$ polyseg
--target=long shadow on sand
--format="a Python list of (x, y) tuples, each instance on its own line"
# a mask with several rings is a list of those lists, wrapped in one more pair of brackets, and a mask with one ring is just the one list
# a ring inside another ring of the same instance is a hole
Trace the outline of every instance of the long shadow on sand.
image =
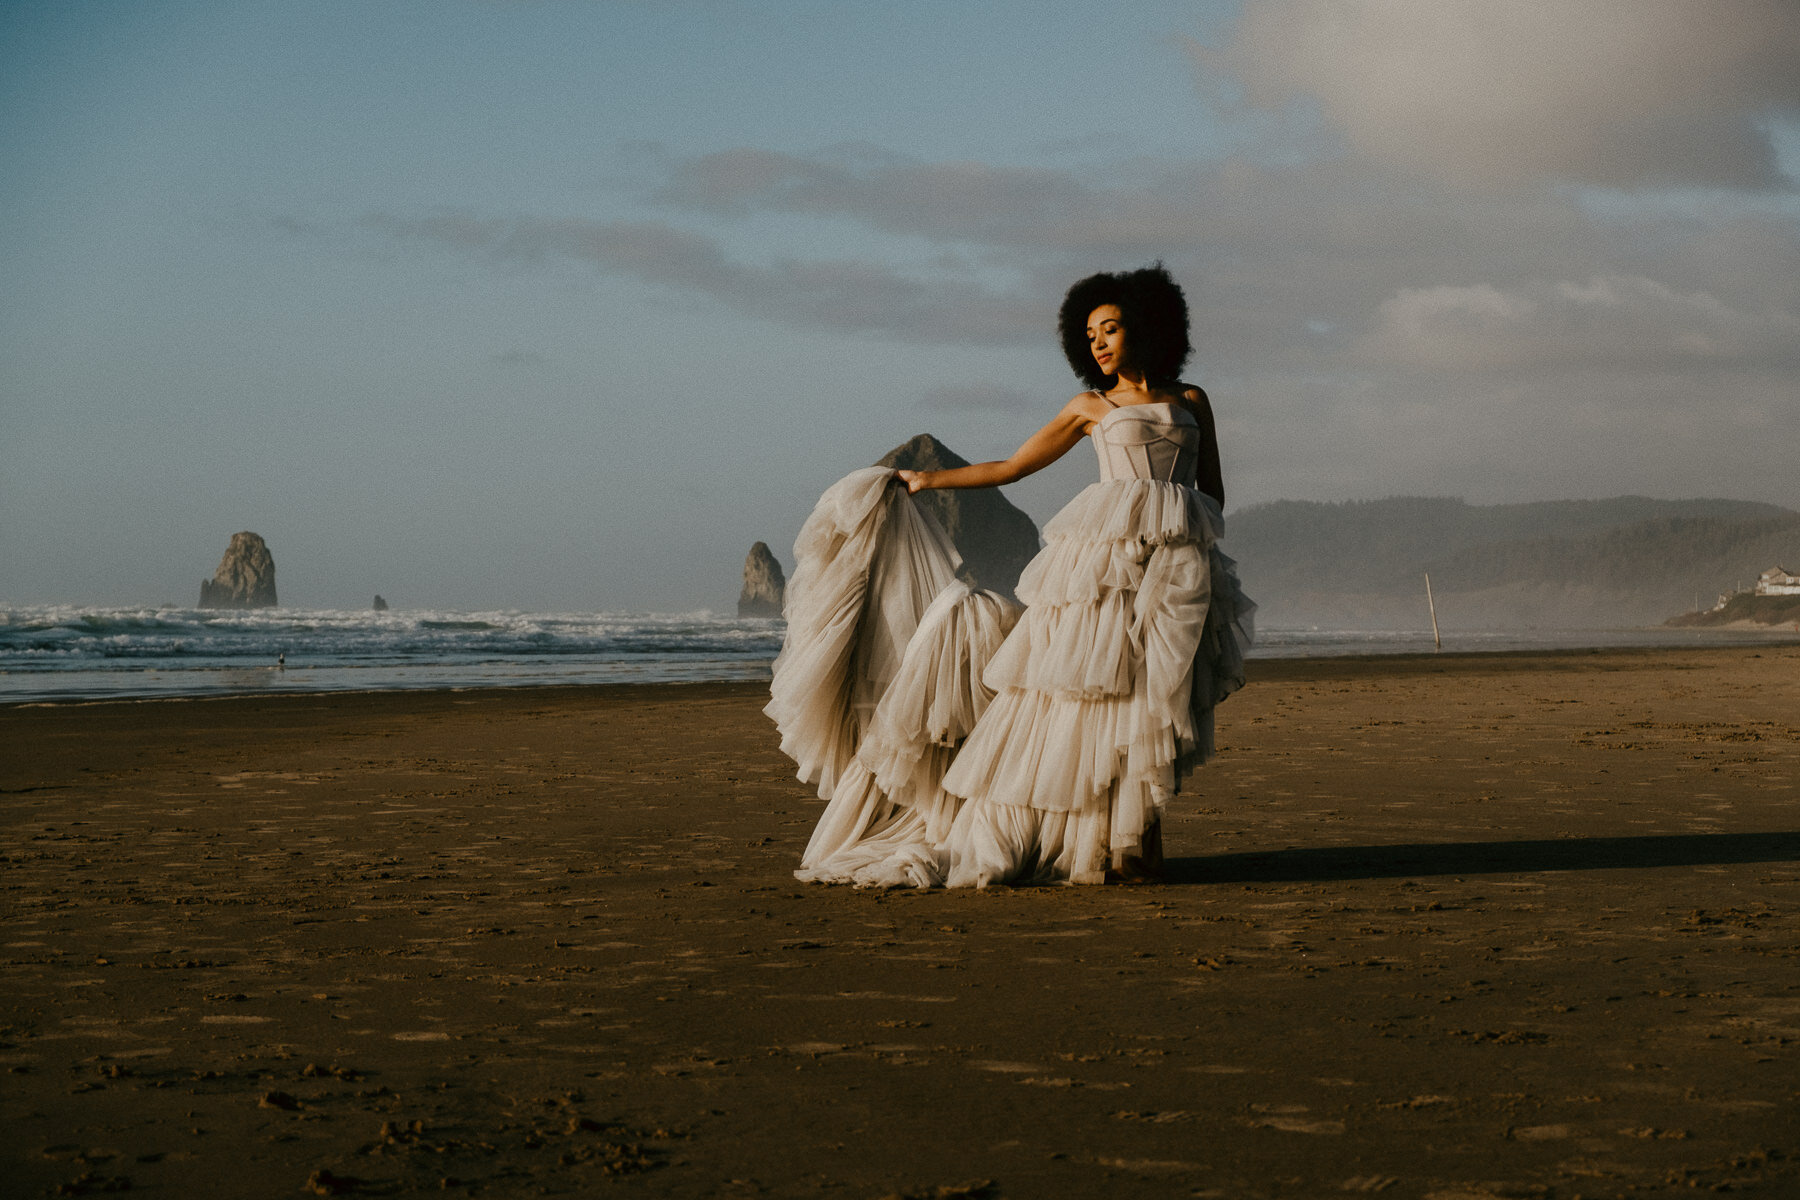
[(1165, 866), (1167, 884), (1199, 884), (1322, 881), (1446, 875), (1467, 875), (1608, 869), (1645, 869), (1690, 866), (1800, 861), (1800, 832), (1782, 832), (1672, 835), (1293, 848), (1276, 851), (1169, 859)]

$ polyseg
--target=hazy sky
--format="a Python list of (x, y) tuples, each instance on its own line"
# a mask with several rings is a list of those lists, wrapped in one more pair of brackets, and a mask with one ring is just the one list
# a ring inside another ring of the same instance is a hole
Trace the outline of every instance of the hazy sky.
[[(1726, 496), (1800, 506), (1800, 9), (1786, 0), (1427, 0), (1209, 3), (759, 2), (7, 2), (0, 25), (0, 602), (192, 603), (236, 529), (269, 539), (285, 603), (570, 610), (729, 608), (748, 544), (767, 539), (782, 557), (822, 488), (921, 430), (973, 459), (1003, 455), (1078, 390), (1053, 337), (1056, 304), (1075, 277), (1163, 258), (1187, 288), (1196, 322), (1190, 377), (1214, 394), (1230, 502), (1454, 494), (1479, 502), (1617, 495)], [(1008, 491), (1041, 522), (1095, 474), (1089, 450)]]

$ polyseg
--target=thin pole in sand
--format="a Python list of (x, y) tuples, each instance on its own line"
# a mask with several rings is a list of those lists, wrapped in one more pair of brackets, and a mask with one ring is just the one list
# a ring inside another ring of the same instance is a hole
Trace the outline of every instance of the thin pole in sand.
[(1433, 630), (1435, 650), (1441, 651), (1441, 642), (1429, 575), (1428, 571), (1424, 577)]

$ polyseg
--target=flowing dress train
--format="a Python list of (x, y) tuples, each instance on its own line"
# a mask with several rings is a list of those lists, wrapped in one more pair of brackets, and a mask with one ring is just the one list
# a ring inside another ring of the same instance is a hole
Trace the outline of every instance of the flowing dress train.
[(1216, 548), (1223, 521), (1217, 502), (1194, 487), (1201, 431), (1178, 404), (1156, 403), (1113, 409), (1091, 431), (1102, 475), (1045, 526), (1046, 545), (1025, 569), (1016, 590), (1027, 608), (955, 580), (958, 559), (941, 529), (882, 468), (857, 471), (826, 492), (797, 540), (786, 610), (788, 628), (766, 710), (782, 733), (782, 747), (828, 803), (796, 874), (802, 880), (876, 886), (982, 886), (998, 882), (1098, 882), (1153, 842), (1165, 807), (1188, 773), (1213, 752), (1213, 708), (1241, 684), (1254, 607), (1239, 589), (1232, 562)]

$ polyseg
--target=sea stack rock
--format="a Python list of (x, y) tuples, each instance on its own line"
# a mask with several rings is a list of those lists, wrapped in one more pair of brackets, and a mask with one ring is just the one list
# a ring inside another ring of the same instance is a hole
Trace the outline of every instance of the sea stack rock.
[(772, 617), (781, 616), (785, 590), (785, 579), (783, 570), (766, 543), (758, 541), (752, 547), (747, 557), (744, 569), (743, 587), (737, 605), (738, 617)]
[(373, 599), (372, 607), (372, 611), (379, 612), (384, 612), (389, 610), (389, 604), (380, 594), (376, 594)]
[[(1040, 548), (1040, 536), (1033, 520), (994, 488), (972, 489), (934, 489), (916, 493), (914, 498), (937, 518), (951, 538), (964, 563), (961, 574), (967, 583), (1011, 596), (1024, 567)], [(969, 465), (930, 434), (921, 434), (888, 453), (875, 465), (910, 470), (939, 470)]]
[(199, 607), (235, 609), (271, 607), (277, 605), (274, 562), (264, 539), (256, 533), (246, 531), (233, 534), (227, 550), (213, 578), (202, 583)]

